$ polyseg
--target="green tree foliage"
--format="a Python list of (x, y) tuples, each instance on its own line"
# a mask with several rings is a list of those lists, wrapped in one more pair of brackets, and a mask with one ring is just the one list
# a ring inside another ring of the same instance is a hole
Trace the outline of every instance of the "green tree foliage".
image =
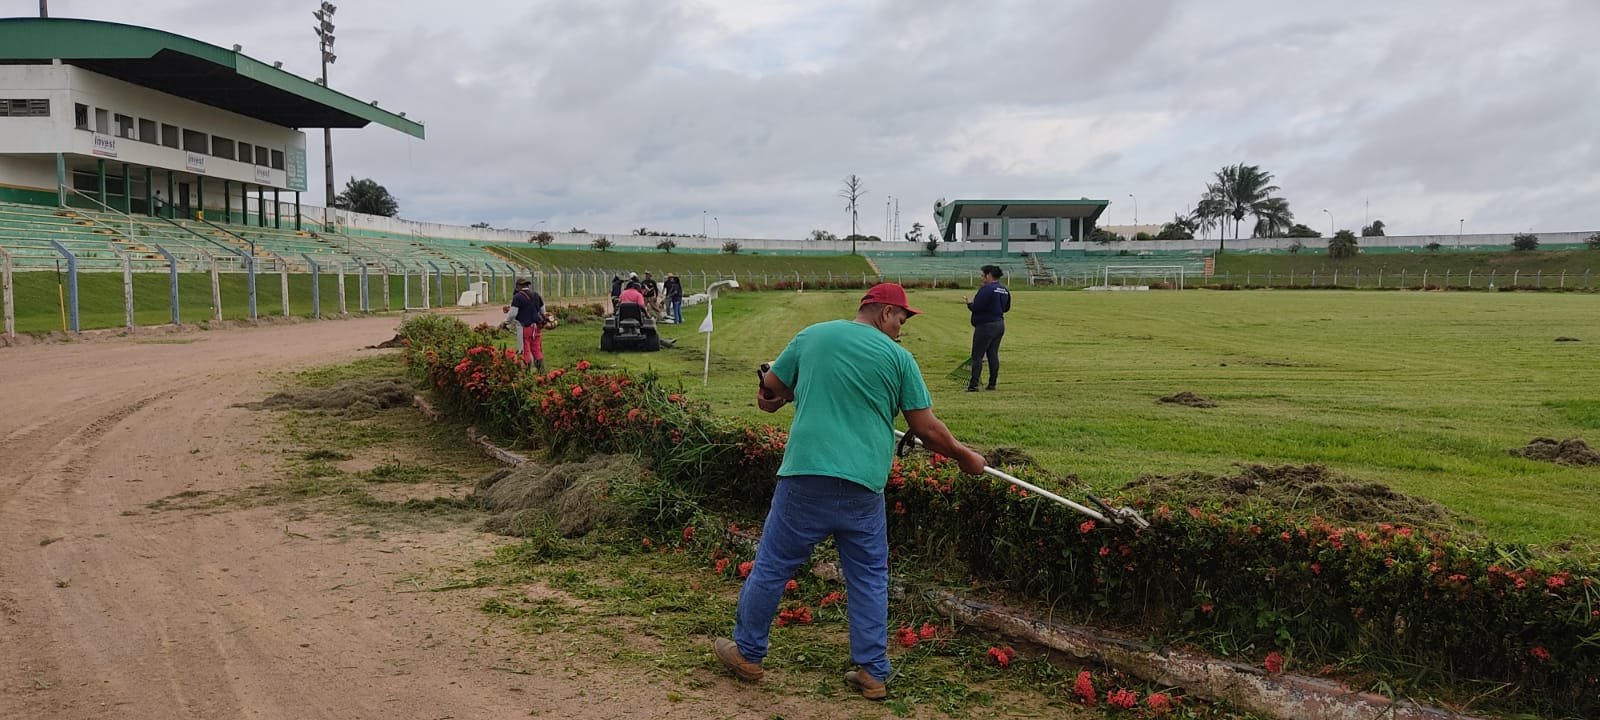
[(739, 253), (742, 248), (741, 244), (739, 242), (730, 240), (723, 243), (721, 250), (724, 254), (735, 255)]
[(810, 232), (809, 239), (813, 241), (834, 241), (838, 240), (838, 237), (832, 233), (825, 230), (817, 229)]
[(530, 237), (529, 242), (537, 245), (541, 248), (547, 248), (553, 241), (553, 237), (550, 233), (542, 231)]
[(919, 222), (915, 222), (909, 231), (904, 235), (904, 239), (909, 242), (918, 242), (922, 240), (923, 224)]
[(1587, 247), (1592, 250), (1600, 250), (1600, 231), (1588, 237), (1585, 243)]
[(1348, 230), (1339, 230), (1328, 243), (1328, 253), (1330, 258), (1341, 259), (1353, 257), (1359, 252), (1358, 245), (1358, 240), (1355, 234)]
[[(1234, 238), (1238, 239), (1242, 222), (1246, 216), (1253, 215), (1258, 219), (1253, 235), (1260, 237), (1265, 232), (1285, 232), (1291, 225), (1294, 218), (1286, 200), (1272, 196), (1281, 189), (1272, 183), (1273, 175), (1254, 165), (1241, 164), (1221, 168), (1215, 173), (1194, 213), (1197, 219), (1217, 223), (1223, 230), (1220, 236), (1225, 236), (1226, 221), (1232, 219)], [(1224, 247), (1219, 243), (1219, 252)]]
[(1257, 221), (1253, 229), (1252, 237), (1272, 238), (1283, 237), (1292, 225), (1293, 215), (1286, 200), (1280, 197), (1272, 197), (1262, 202), (1258, 208), (1254, 210)]
[(614, 244), (605, 235), (597, 238), (590, 243), (590, 248), (603, 252), (607, 251), (612, 248)]
[(352, 177), (347, 183), (343, 192), (339, 193), (333, 201), (334, 208), (360, 213), (392, 217), (398, 213), (398, 203), (385, 187), (370, 179), (356, 179)]
[(1088, 241), (1103, 245), (1108, 244), (1112, 242), (1125, 240), (1125, 238), (1117, 234), (1100, 227), (1093, 227), (1090, 232), (1087, 238)]
[(677, 247), (677, 243), (671, 239), (664, 239), (656, 243), (656, 248), (670, 254), (673, 249)]
[(1362, 227), (1361, 234), (1362, 237), (1380, 237), (1385, 236), (1385, 224), (1380, 220), (1375, 220), (1369, 225)]
[(1537, 235), (1530, 233), (1522, 233), (1514, 236), (1512, 242), (1513, 249), (1517, 251), (1528, 251), (1537, 250), (1539, 242)]
[(1285, 236), (1291, 238), (1318, 238), (1322, 237), (1319, 231), (1299, 223), (1295, 223), (1290, 227)]
[(852, 242), (880, 242), (883, 240), (880, 237), (872, 235), (866, 235), (854, 234), (843, 239)]
[(1159, 240), (1186, 240), (1193, 239), (1199, 223), (1194, 217), (1175, 214), (1174, 218), (1163, 226), (1155, 238)]

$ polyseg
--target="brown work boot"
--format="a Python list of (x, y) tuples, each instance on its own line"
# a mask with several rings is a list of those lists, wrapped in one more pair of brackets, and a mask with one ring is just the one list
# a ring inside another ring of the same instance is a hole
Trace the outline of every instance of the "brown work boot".
[(721, 663), (733, 670), (740, 679), (751, 682), (759, 682), (765, 674), (761, 664), (747, 661), (739, 651), (735, 642), (725, 638), (716, 638), (713, 643), (714, 654)]
[(844, 678), (847, 684), (862, 695), (866, 699), (874, 701), (881, 701), (885, 699), (887, 694), (886, 685), (875, 678), (864, 670), (857, 669), (845, 673)]

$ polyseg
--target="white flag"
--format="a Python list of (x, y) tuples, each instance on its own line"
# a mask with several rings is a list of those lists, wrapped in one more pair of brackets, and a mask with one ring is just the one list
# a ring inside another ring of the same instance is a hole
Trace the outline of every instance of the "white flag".
[(703, 333), (713, 333), (712, 305), (708, 301), (707, 314), (704, 320), (699, 327), (698, 332)]

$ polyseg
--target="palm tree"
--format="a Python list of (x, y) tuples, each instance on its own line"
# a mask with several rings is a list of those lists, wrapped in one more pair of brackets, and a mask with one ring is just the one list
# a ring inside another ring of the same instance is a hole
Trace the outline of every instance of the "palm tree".
[(1272, 197), (1261, 202), (1253, 211), (1257, 221), (1252, 233), (1253, 237), (1271, 238), (1284, 236), (1293, 224), (1293, 214), (1284, 198)]
[[(1233, 219), (1235, 240), (1239, 239), (1240, 225), (1246, 216), (1253, 214), (1260, 220), (1264, 214), (1276, 214), (1287, 211), (1287, 205), (1267, 204), (1274, 199), (1271, 194), (1281, 189), (1272, 183), (1272, 174), (1261, 170), (1259, 166), (1240, 164), (1223, 167), (1214, 174), (1214, 181), (1208, 185), (1205, 198), (1218, 200), (1226, 206), (1227, 215)], [(1219, 252), (1223, 249), (1219, 243)]]
[(1208, 237), (1211, 229), (1216, 228), (1219, 233), (1219, 239), (1225, 231), (1225, 219), (1227, 215), (1227, 208), (1222, 199), (1213, 193), (1213, 186), (1208, 186), (1207, 192), (1198, 203), (1191, 215), (1196, 229)]

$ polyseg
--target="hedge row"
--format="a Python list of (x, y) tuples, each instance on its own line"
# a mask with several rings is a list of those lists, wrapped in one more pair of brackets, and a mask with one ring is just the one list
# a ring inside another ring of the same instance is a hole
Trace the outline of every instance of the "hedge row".
[[(1472, 546), (1402, 526), (1335, 527), (1317, 518), (1293, 518), (1266, 508), (1226, 508), (1207, 498), (1118, 499), (1142, 508), (1154, 527), (1141, 533), (1106, 527), (991, 478), (962, 475), (951, 461), (936, 457), (896, 461), (886, 491), (892, 544), (905, 560), (936, 566), (957, 560), (968, 576), (1037, 598), (1053, 607), (1068, 607), (1230, 654), (1262, 655), (1278, 651), (1305, 669), (1330, 663), (1489, 696), (1492, 706), (1557, 716), (1600, 717), (1600, 588), (1593, 568), (1539, 559), (1525, 546)], [(453, 319), (428, 316), (407, 321), (401, 330), (407, 363), (427, 378), (441, 397), (490, 431), (547, 450), (556, 458), (580, 458), (592, 453), (631, 452), (643, 458), (684, 506), (698, 505), (748, 518), (762, 513), (787, 436), (779, 429), (727, 421), (646, 376), (599, 372), (585, 363), (536, 375), (520, 369), (486, 328), (472, 329)], [(684, 509), (662, 505), (659, 520), (667, 526), (685, 521)], [(1014, 473), (1047, 487), (1054, 482), (1018, 467)]]

